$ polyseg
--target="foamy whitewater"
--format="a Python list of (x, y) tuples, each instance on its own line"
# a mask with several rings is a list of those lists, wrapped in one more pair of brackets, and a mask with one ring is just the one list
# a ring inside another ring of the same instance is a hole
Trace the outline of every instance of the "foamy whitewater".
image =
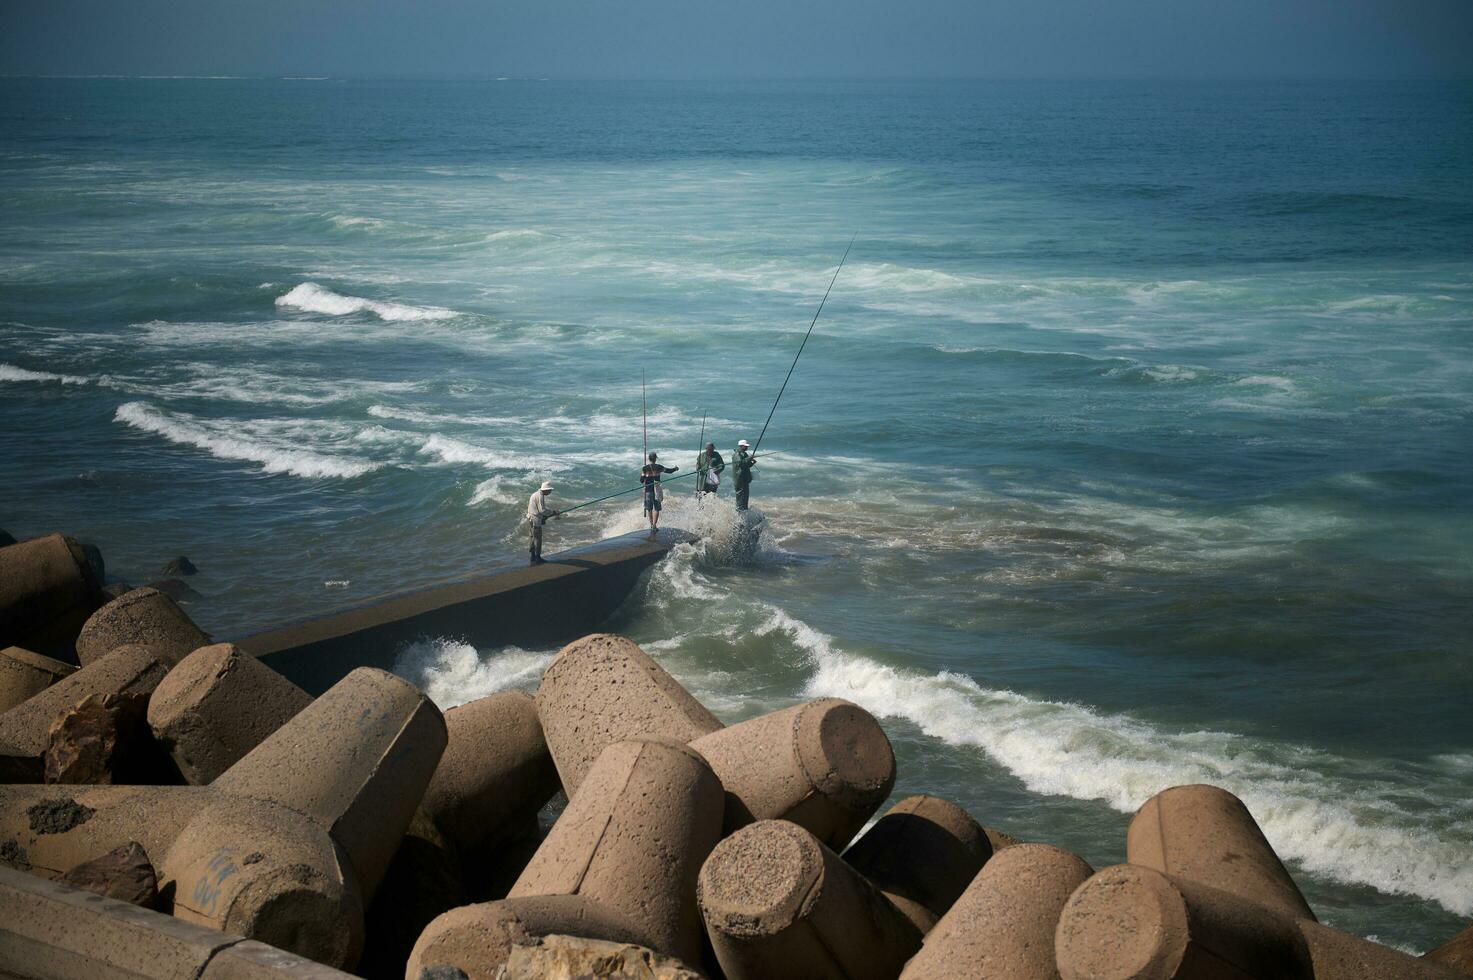
[[(1129, 813), (1168, 784), (1211, 781), (1243, 797), (1325, 921), (1415, 951), (1435, 946), (1473, 916), (1473, 602), (1473, 462), (1473, 194), (1468, 85), (1032, 83), (595, 84), (0, 79), (8, 131), (0, 153), (0, 527), (20, 536), (64, 529), (102, 546), (112, 575), (143, 583), (180, 552), (201, 567), (188, 611), (221, 638), (445, 577), (525, 560), (521, 509), (544, 478), (564, 505), (633, 487), (645, 440), (673, 465), (663, 522), (701, 534), (650, 573), (608, 627), (630, 635), (729, 722), (821, 695), (851, 698), (880, 716), (899, 757), (897, 795), (929, 791), (957, 801), (990, 825), (1071, 848), (1099, 867), (1120, 859)], [(744, 548), (728, 492), (697, 507), (687, 475), (700, 442), (755, 439), (839, 254), (859, 234), (765, 441), (752, 497), (765, 527), (758, 550)], [(397, 668), (445, 707), (512, 686), (532, 691), (555, 650), (475, 650), (456, 636), (427, 636), (399, 651)], [(643, 527), (634, 493), (552, 523), (550, 551)]]

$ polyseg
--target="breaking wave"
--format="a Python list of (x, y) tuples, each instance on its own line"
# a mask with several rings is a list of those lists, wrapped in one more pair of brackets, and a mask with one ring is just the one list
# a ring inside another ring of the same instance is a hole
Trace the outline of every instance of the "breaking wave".
[(285, 439), (270, 439), (246, 432), (240, 423), (201, 420), (186, 414), (161, 411), (143, 402), (127, 402), (115, 411), (115, 420), (140, 430), (160, 436), (170, 442), (200, 449), (219, 459), (259, 463), (263, 473), (286, 474), (306, 478), (349, 478), (363, 475), (378, 468), (379, 464), (317, 453), (298, 448)]
[(312, 282), (303, 282), (275, 300), (275, 304), (279, 307), (332, 316), (344, 316), (364, 312), (372, 313), (381, 320), (393, 322), (407, 322), (448, 319), (458, 315), (455, 311), (434, 307), (418, 307), (399, 303), (378, 301), (339, 294)]
[(36, 382), (40, 383), (53, 382), (68, 385), (86, 385), (90, 379), (78, 376), (31, 370), (8, 364), (0, 363), (0, 382)]
[[(802, 693), (807, 697), (844, 697), (879, 715), (902, 718), (949, 745), (979, 750), (1021, 780), (1030, 792), (1099, 801), (1130, 814), (1157, 792), (1174, 785), (1211, 782), (1242, 797), (1278, 853), (1311, 873), (1344, 883), (1372, 886), (1386, 893), (1412, 895), (1430, 900), (1459, 915), (1473, 914), (1473, 850), (1455, 841), (1472, 828), (1462, 824), (1435, 832), (1396, 801), (1408, 791), (1355, 779), (1339, 779), (1332, 773), (1364, 771), (1356, 762), (1305, 748), (1212, 731), (1168, 732), (1129, 716), (1099, 714), (1077, 704), (1032, 699), (1014, 692), (984, 688), (968, 676), (946, 672), (931, 675), (897, 668), (838, 650), (830, 637), (776, 608), (757, 632), (766, 635), (782, 631), (809, 656), (815, 669)], [(1435, 801), (1454, 813), (1455, 790), (1449, 800)]]
[(442, 711), (506, 689), (515, 688), (533, 691), (543, 672), (554, 656), (556, 651), (530, 651), (515, 647), (507, 647), (485, 657), (471, 644), (448, 638), (421, 639), (400, 649), (391, 672), (418, 686)]

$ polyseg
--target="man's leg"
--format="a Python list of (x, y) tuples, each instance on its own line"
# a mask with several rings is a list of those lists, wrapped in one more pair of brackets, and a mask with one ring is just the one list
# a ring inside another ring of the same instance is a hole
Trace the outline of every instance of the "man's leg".
[(541, 560), (542, 554), (543, 532), (543, 527), (533, 522), (530, 526), (530, 540), (529, 544), (531, 560), (535, 562)]
[(736, 492), (736, 506), (738, 510), (748, 510), (749, 491), (748, 487), (742, 486)]

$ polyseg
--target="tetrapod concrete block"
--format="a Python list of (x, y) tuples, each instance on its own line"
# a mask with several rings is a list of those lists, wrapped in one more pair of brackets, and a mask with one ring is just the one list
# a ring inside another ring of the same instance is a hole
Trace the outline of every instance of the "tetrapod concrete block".
[(111, 978), (146, 977), (155, 980), (263, 980), (289, 977), (298, 980), (347, 980), (348, 975), (292, 954), (93, 893), (0, 867), (0, 971), (7, 976), (73, 980), (107, 980)]
[(447, 742), (446, 729), (440, 712), (415, 686), (385, 671), (359, 667), (280, 728), (211, 784), (225, 794), (276, 802), (305, 814), (330, 833), (349, 856), (364, 894), (371, 897), (415, 812)]
[(175, 916), (267, 942), (333, 965), (351, 966), (363, 943), (363, 907), (400, 840), (443, 749), (445, 737), (438, 711), (409, 684), (380, 670), (355, 670), (208, 787), (67, 787), (0, 786), (0, 853), (10, 863), (50, 877), (133, 839), (155, 858), (161, 892), (171, 897)]
[(921, 945), (921, 933), (884, 895), (805, 829), (785, 820), (769, 820), (753, 823), (720, 842), (699, 873), (699, 904), (714, 953), (728, 980), (765, 980), (773, 977), (836, 978), (840, 980), (892, 980)]
[(722, 728), (721, 723), (632, 641), (612, 634), (592, 634), (564, 647), (543, 674), (536, 696), (537, 709), (546, 741), (569, 799), (575, 795), (584, 776), (603, 749), (619, 741), (646, 736), (666, 737), (686, 742)]
[(704, 980), (703, 976), (676, 960), (661, 956), (648, 948), (628, 943), (617, 943), (571, 936), (552, 935), (512, 947), (501, 980), (584, 980), (591, 977), (600, 980)]
[(146, 697), (164, 677), (168, 667), (153, 650), (135, 646), (124, 646), (55, 683), (21, 704), (0, 715), (0, 779), (9, 782), (37, 782), (42, 778), (41, 759), (48, 746), (52, 724), (60, 716), (90, 696)]
[(0, 713), (7, 711), (39, 693), (57, 681), (76, 671), (74, 666), (33, 652), (21, 647), (11, 646), (0, 651)]
[(101, 603), (101, 586), (79, 543), (59, 533), (0, 547), (0, 646), (15, 645), (47, 655), (66, 659), (73, 656), (75, 640), (83, 624)]
[(88, 618), (76, 639), (76, 654), (84, 666), (122, 645), (141, 645), (151, 649), (172, 666), (193, 650), (210, 644), (211, 640), (171, 598), (156, 589), (146, 587), (133, 590), (107, 603)]
[(993, 853), (984, 829), (963, 809), (938, 797), (919, 795), (905, 798), (896, 804), (843, 854), (845, 861), (875, 884), (923, 933), (927, 933), (961, 895)]
[(1092, 874), (1090, 867), (1075, 855), (1046, 844), (1019, 844), (995, 853), (955, 903), (927, 935), (920, 951), (906, 965), (901, 980), (1056, 980), (1055, 966), (1054, 935), (1060, 913), (1072, 892)]
[(1121, 864), (1100, 871), (1078, 888), (1065, 905), (1055, 935), (1056, 964), (1063, 980), (1217, 980), (1221, 978), (1253, 978), (1293, 980), (1460, 980), (1461, 973), (1333, 929), (1188, 878), (1170, 877), (1152, 869)]
[(1211, 785), (1187, 785), (1170, 788), (1149, 799), (1132, 819), (1127, 835), (1127, 862), (1174, 876), (1199, 881), (1271, 907), (1291, 916), (1315, 919), (1312, 911), (1244, 804), (1233, 794)]
[(154, 736), (167, 749), (187, 783), (206, 786), (312, 702), (310, 696), (275, 671), (228, 643), (201, 647), (186, 655), (163, 679), (148, 700), (147, 719)]
[(579, 789), (509, 893), (508, 898), (561, 894), (583, 894), (617, 911), (651, 939), (644, 945), (687, 962), (699, 962), (702, 944), (700, 922), (695, 901), (696, 880), (702, 863), (720, 838), (723, 806), (721, 785), (705, 760), (686, 744), (666, 739), (641, 739), (616, 743), (602, 752)]
[(806, 828), (832, 849), (842, 850), (887, 797), (895, 780), (895, 763), (891, 746), (878, 722), (866, 710), (841, 699), (821, 699), (763, 715), (704, 736), (691, 743), (710, 763), (726, 790), (725, 834), (756, 820), (784, 819)]
[(426, 928), (413, 949), (405, 970), (405, 980), (425, 980), (462, 975), (471, 980), (497, 980), (515, 945), (529, 943), (540, 937), (557, 934), (600, 938), (608, 941), (650, 946), (641, 930), (616, 911), (584, 895), (555, 895), (517, 898), (460, 907), (441, 915)]
[(449, 741), (423, 800), (423, 808), (454, 847), (468, 861), (477, 865), (502, 841), (521, 832), (559, 788), (558, 775), (548, 751), (533, 699), (521, 691), (504, 691), (451, 709), (444, 715)]
[(1469, 926), (1443, 944), (1425, 954), (1426, 959), (1473, 976), (1473, 926)]

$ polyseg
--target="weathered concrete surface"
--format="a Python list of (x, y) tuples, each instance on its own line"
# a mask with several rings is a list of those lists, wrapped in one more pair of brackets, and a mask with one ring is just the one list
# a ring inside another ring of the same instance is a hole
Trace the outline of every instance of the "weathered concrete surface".
[(921, 945), (921, 932), (874, 887), (809, 832), (788, 821), (770, 820), (751, 824), (719, 843), (699, 873), (698, 900), (714, 953), (728, 980), (760, 980), (782, 976), (843, 980), (892, 980)]
[(51, 727), (56, 718), (91, 695), (133, 696), (150, 694), (167, 672), (167, 665), (152, 651), (141, 647), (125, 646), (61, 680), (21, 704), (0, 715), (0, 779), (11, 782), (38, 781), (42, 778), (41, 759), (49, 744)]
[(314, 695), (321, 692), (357, 666), (388, 668), (403, 644), (425, 636), (455, 636), (481, 647), (514, 645), (543, 646), (567, 641), (596, 627), (622, 603), (644, 572), (678, 543), (694, 539), (683, 531), (663, 528), (654, 540), (643, 533), (628, 534), (553, 555), (543, 565), (509, 568), (446, 581), (404, 593), (381, 596), (353, 606), (237, 639), (235, 643)]
[(1313, 912), (1244, 804), (1233, 794), (1211, 785), (1187, 785), (1170, 788), (1149, 799), (1132, 819), (1127, 835), (1127, 861), (1168, 875), (1195, 880), (1260, 903), (1291, 916), (1314, 919)]
[(630, 640), (611, 634), (592, 634), (565, 646), (543, 673), (536, 700), (543, 731), (566, 793), (573, 799), (590, 767), (606, 747), (627, 739), (654, 736), (687, 742), (722, 728), (721, 723), (658, 664)]
[(534, 700), (521, 691), (504, 691), (451, 709), (445, 714), (448, 742), (421, 805), (465, 861), (478, 865), (506, 838), (518, 835), (560, 788), (557, 773), (545, 741)]
[(637, 926), (603, 904), (581, 894), (515, 898), (457, 908), (443, 914), (425, 929), (412, 951), (405, 973), (406, 980), (420, 980), (424, 977), (453, 977), (456, 969), (472, 980), (496, 980), (513, 947), (551, 934), (565, 934), (649, 946), (648, 939)]
[(703, 980), (703, 976), (677, 960), (662, 956), (642, 946), (569, 936), (545, 936), (511, 948), (501, 980), (625, 980)]
[(83, 624), (101, 603), (101, 583), (88, 562), (81, 545), (73, 539), (58, 533), (0, 547), (0, 647), (18, 646), (67, 661), (74, 656), (74, 642)]
[(0, 854), (11, 865), (50, 877), (128, 841), (138, 841), (156, 861), (161, 890), (171, 895), (175, 916), (286, 948), (336, 966), (355, 964), (363, 944), (363, 909), (400, 842), (445, 744), (445, 731), (438, 711), (411, 685), (383, 671), (356, 670), (207, 787), (80, 787), (0, 786)]
[(201, 647), (184, 657), (159, 684), (148, 701), (147, 720), (154, 736), (170, 754), (186, 781), (193, 785), (208, 785), (308, 705), (312, 699), (294, 684), (230, 643)]
[(1444, 966), (1459, 970), (1473, 977), (1473, 926), (1469, 926), (1438, 947), (1426, 953), (1424, 958)]
[(76, 654), (84, 666), (101, 658), (119, 646), (138, 645), (147, 647), (172, 666), (193, 650), (211, 643), (209, 635), (199, 629), (173, 599), (156, 589), (145, 587), (133, 590), (107, 603), (89, 617), (76, 638)]
[(76, 671), (74, 666), (17, 646), (0, 649), (0, 713), (5, 712), (44, 690), (57, 681)]
[(895, 781), (895, 759), (888, 739), (871, 713), (842, 699), (821, 699), (763, 715), (699, 738), (690, 744), (709, 761), (726, 791), (725, 834), (756, 820), (783, 819), (801, 825), (834, 850), (842, 850), (887, 797)]
[(700, 921), (695, 899), (697, 876), (703, 863), (720, 838), (723, 806), (721, 785), (705, 760), (684, 743), (666, 738), (623, 741), (605, 749), (507, 897), (512, 898), (565, 894), (584, 895), (612, 909), (650, 938), (644, 945), (687, 962), (699, 962), (702, 946)]
[(1089, 866), (1076, 856), (1046, 844), (1019, 844), (995, 853), (951, 908), (927, 935), (921, 950), (906, 965), (900, 980), (1049, 980), (1056, 979), (1054, 937), (1060, 913), (1073, 891), (1093, 873)]
[(7, 976), (53, 980), (59, 978), (90, 980), (118, 977), (155, 978), (159, 980), (262, 980), (287, 977), (303, 980), (348, 980), (348, 975), (287, 952), (62, 884), (0, 867), (0, 972)]
[(984, 829), (965, 810), (939, 797), (916, 795), (901, 800), (843, 854), (845, 861), (875, 884), (925, 935), (967, 888), (993, 853)]
[(329, 833), (349, 857), (365, 898), (372, 896), (418, 806), (446, 744), (446, 728), (440, 712), (417, 688), (392, 674), (371, 668), (359, 668), (309, 705), (211, 784), (224, 794), (275, 802), (304, 814)]
[(1364, 940), (1190, 879), (1166, 876), (1152, 869), (1131, 865), (1118, 865), (1101, 871), (1079, 887), (1066, 903), (1055, 934), (1056, 965), (1063, 980), (1158, 980), (1233, 977), (1303, 980), (1462, 980), (1458, 971)]

